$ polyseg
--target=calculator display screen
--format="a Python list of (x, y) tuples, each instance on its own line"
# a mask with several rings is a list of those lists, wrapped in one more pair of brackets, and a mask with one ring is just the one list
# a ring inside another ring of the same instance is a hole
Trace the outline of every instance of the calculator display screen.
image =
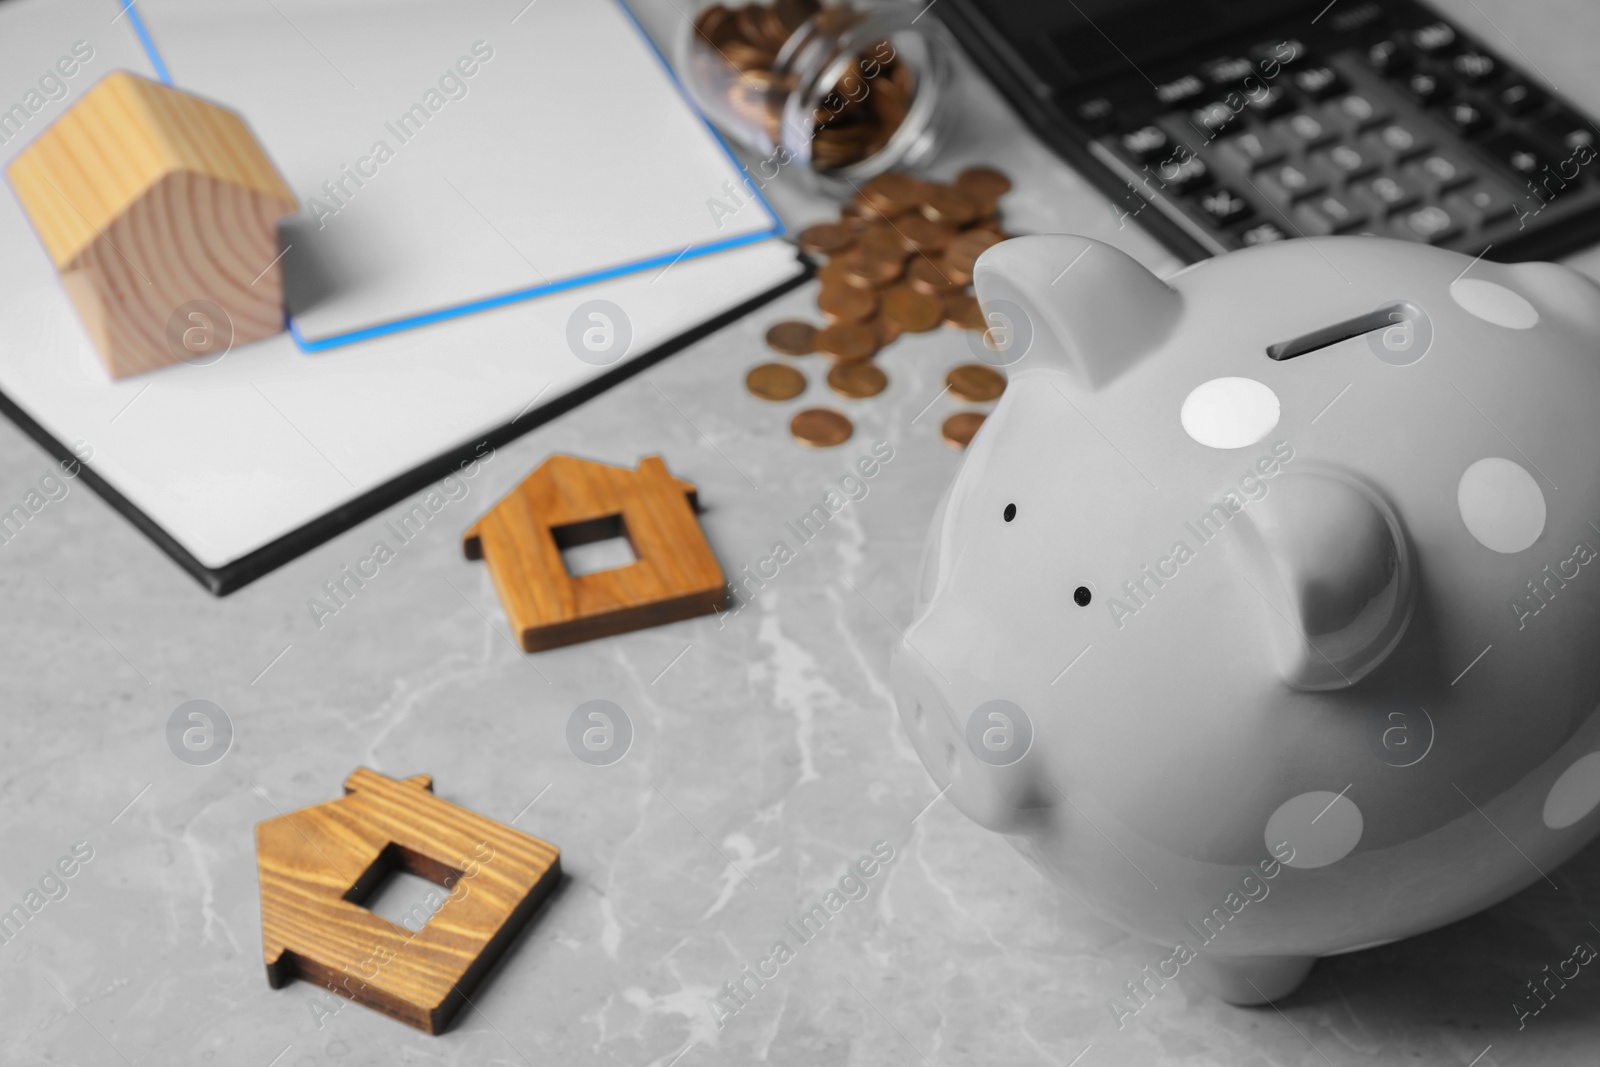
[(1007, 29), (1010, 39), (1037, 41), (1042, 55), (1056, 67), (1062, 84), (1071, 85), (1128, 72), (1131, 68), (1156, 64), (1171, 55), (1243, 33), (1255, 24), (1284, 18), (1307, 6), (1304, 0), (982, 0), (977, 4), (986, 16)]

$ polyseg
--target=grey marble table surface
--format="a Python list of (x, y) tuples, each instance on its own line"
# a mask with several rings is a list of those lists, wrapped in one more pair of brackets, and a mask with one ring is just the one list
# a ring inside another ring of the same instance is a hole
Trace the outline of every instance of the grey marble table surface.
[[(878, 399), (841, 403), (856, 422), (854, 439), (829, 451), (799, 449), (785, 429), (797, 407), (828, 395), (815, 362), (802, 400), (765, 405), (741, 387), (776, 318), (815, 316), (813, 282), (496, 452), (452, 503), (334, 614), (316, 618), (307, 602), (370, 550), (401, 503), (226, 599), (213, 599), (101, 500), (78, 485), (0, 549), (5, 730), (0, 735), (0, 912), (40, 891), (50, 898), (0, 950), (0, 1064), (342, 1067), (370, 1064), (1078, 1064), (1420, 1064), (1534, 1065), (1593, 1062), (1600, 1047), (1600, 977), (1586, 972), (1522, 1030), (1512, 1007), (1524, 984), (1600, 925), (1600, 847), (1591, 847), (1536, 887), (1471, 919), (1417, 938), (1320, 963), (1304, 987), (1274, 1008), (1238, 1009), (1173, 984), (1120, 1029), (1108, 1004), (1155, 952), (1060, 896), (1009, 845), (939, 801), (893, 710), (886, 663), (910, 612), (916, 561), (929, 515), (960, 457), (939, 440), (939, 422), (959, 406), (940, 394), (944, 372), (967, 357), (966, 339), (950, 331), (904, 338), (879, 357), (892, 383)], [(430, 773), (440, 796), (558, 844), (567, 877), (443, 1037), (427, 1036), (358, 1006), (333, 1012), (307, 983), (270, 990), (263, 972), (253, 825), (336, 796), (347, 774), (362, 764), (396, 776)], [(512, 646), (484, 566), (462, 559), (460, 531), (552, 452), (626, 463), (655, 452), (700, 489), (705, 530), (726, 572), (736, 580), (786, 540), (794, 557), (740, 610), (527, 657)], [(945, 174), (982, 159), (1015, 176), (1005, 218), (1016, 231), (1074, 231), (1115, 243), (1159, 271), (1178, 264), (1025, 132), (993, 91), (969, 71)], [(1450, 13), (1599, 113), (1600, 8), (1587, 0), (1450, 0)], [(569, 714), (591, 698), (615, 702), (634, 725), (632, 749), (608, 767), (577, 760), (565, 741)], [(228, 755), (206, 767), (180, 763), (167, 744), (168, 716), (196, 698), (223, 707), (236, 730)], [(785, 529), (876, 447), (893, 452), (861, 495), (803, 546)], [(800, 943), (786, 929), (875, 847), (890, 858), (818, 936)], [(20, 500), (54, 464), (10, 423), (0, 423), (0, 505)], [(734, 1014), (708, 1004), (782, 938), (795, 955)], [(826, 218), (831, 206), (785, 177), (770, 192), (791, 225)], [(667, 45), (681, 30), (680, 0), (637, 0), (648, 29)], [(63, 881), (50, 874), (75, 847), (92, 856)]]

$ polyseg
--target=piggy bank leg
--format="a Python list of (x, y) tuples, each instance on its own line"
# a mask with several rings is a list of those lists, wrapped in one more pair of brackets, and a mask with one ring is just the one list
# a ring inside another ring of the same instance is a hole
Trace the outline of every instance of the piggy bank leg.
[(1316, 958), (1312, 956), (1217, 956), (1201, 952), (1186, 968), (1187, 973), (1199, 988), (1229, 1003), (1242, 1006), (1258, 1005), (1277, 1000), (1295, 990), (1306, 978)]

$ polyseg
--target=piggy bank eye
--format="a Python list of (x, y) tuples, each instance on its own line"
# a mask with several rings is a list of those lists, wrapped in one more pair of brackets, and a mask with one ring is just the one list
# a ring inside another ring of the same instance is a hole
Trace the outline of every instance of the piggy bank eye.
[(1076, 604), (1081, 607), (1086, 606), (1091, 602), (1092, 596), (1091, 592), (1087, 586), (1078, 586), (1074, 593), (1073, 598)]
[(1017, 509), (1015, 503), (1008, 503), (1003, 512), (1004, 521), (1009, 523), (1015, 518)]

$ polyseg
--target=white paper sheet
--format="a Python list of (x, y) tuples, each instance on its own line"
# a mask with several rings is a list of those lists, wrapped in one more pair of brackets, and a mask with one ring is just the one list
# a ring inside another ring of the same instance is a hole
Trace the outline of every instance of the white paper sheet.
[(711, 209), (740, 184), (741, 171), (701, 118), (691, 110), (661, 59), (617, 0), (343, 0), (140, 0), (138, 10), (176, 85), (225, 102), (246, 116), (303, 206), (285, 228), (287, 273), (289, 303), (298, 336), (312, 346), (481, 300), (665, 264), (771, 235), (782, 227), (758, 200), (731, 214)]

